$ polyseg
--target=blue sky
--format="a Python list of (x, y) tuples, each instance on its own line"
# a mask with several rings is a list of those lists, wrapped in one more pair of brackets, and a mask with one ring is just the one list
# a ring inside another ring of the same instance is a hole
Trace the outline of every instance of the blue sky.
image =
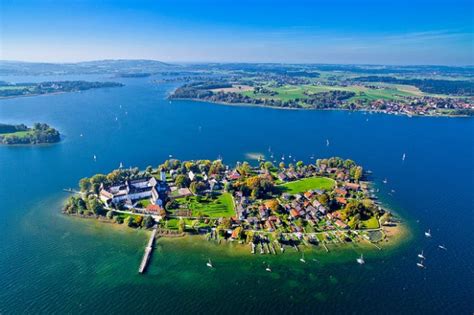
[(445, 1), (436, 0), (360, 1), (337, 0), (289, 1), (230, 1), (226, 0), (216, 1), (159, 1), (108, 1), (92, 0), (72, 1), (2, 0), (1, 7), (0, 59), (57, 62), (118, 58), (145, 59), (155, 59), (170, 62), (258, 62), (400, 64), (438, 64), (457, 65), (474, 64), (474, 1), (455, 0)]

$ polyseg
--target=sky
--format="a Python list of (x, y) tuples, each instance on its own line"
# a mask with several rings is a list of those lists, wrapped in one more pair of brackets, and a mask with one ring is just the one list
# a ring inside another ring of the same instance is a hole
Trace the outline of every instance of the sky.
[(291, 0), (198, 1), (184, 0), (157, 0), (153, 1), (135, 0), (124, 1), (80, 0), (0, 0), (0, 59), (11, 60), (55, 62), (69, 62), (105, 59), (153, 59), (168, 62), (260, 62), (305, 63), (466, 65), (474, 65), (474, 1), (456, 0), (315, 0), (311, 1)]

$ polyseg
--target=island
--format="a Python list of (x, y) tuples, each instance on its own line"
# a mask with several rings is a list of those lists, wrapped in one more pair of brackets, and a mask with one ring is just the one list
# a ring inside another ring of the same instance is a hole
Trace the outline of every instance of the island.
[(0, 144), (12, 145), (19, 144), (42, 144), (55, 143), (60, 141), (60, 135), (59, 131), (51, 127), (47, 124), (43, 123), (36, 123), (30, 128), (23, 124), (18, 125), (0, 124)]
[(329, 245), (336, 243), (368, 242), (377, 247), (376, 243), (387, 240), (386, 230), (399, 225), (399, 220), (379, 203), (366, 179), (367, 173), (352, 160), (334, 157), (327, 159), (319, 159), (313, 164), (306, 164), (300, 161), (286, 165), (283, 161), (276, 165), (261, 158), (259, 164), (254, 166), (247, 162), (239, 163), (233, 168), (219, 160), (182, 161), (172, 158), (155, 168), (149, 166), (143, 172), (137, 168), (117, 169), (108, 174), (97, 174), (89, 178), (82, 178), (79, 183), (80, 191), (65, 189), (75, 195), (68, 198), (63, 209), (63, 213), (84, 218), (94, 218), (107, 222), (122, 224), (134, 228), (153, 229), (155, 234), (162, 236), (205, 235), (206, 240), (223, 241), (233, 241), (243, 244), (250, 244), (250, 252), (272, 253), (284, 251), (286, 245), (297, 249), (299, 245), (321, 246), (327, 250)]
[(120, 87), (124, 85), (116, 82), (98, 82), (76, 81), (53, 81), (37, 83), (11, 83), (3, 81), (0, 81), (0, 98), (9, 98), (25, 96), (34, 96), (41, 95), (83, 91), (91, 89), (116, 87)]

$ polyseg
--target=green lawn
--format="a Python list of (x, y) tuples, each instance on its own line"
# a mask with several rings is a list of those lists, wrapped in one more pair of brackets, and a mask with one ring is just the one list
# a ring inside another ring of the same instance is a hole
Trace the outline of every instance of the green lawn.
[(0, 133), (1, 136), (12, 136), (12, 135), (16, 136), (20, 138), (27, 136), (33, 133), (32, 131), (16, 131), (18, 132), (8, 133)]
[(198, 201), (199, 198), (195, 196), (184, 198), (176, 199), (181, 204), (185, 204), (192, 212), (192, 216), (198, 216), (200, 215), (212, 218), (227, 217), (231, 217), (235, 215), (232, 197), (229, 193), (223, 193), (218, 196), (210, 198), (211, 197), (203, 197)]
[(384, 84), (385, 89), (373, 89), (355, 85), (353, 86), (331, 86), (321, 85), (317, 86), (313, 85), (287, 85), (275, 88), (266, 86), (267, 89), (278, 92), (278, 94), (274, 96), (270, 96), (265, 94), (254, 94), (253, 91), (249, 91), (241, 92), (241, 94), (246, 95), (252, 98), (268, 99), (272, 99), (285, 101), (297, 99), (304, 99), (309, 97), (303, 93), (305, 92), (310, 93), (318, 93), (330, 91), (348, 91), (355, 92), (357, 95), (348, 100), (356, 100), (360, 99), (369, 101), (381, 99), (388, 100), (393, 100), (398, 99), (403, 96), (416, 96), (422, 94), (422, 93), (412, 86), (403, 86), (391, 84)]
[(137, 205), (140, 207), (145, 208), (149, 205), (151, 204), (151, 203), (150, 199), (144, 199), (140, 201), (139, 201)]
[(367, 220), (363, 221), (362, 221), (364, 228), (371, 229), (379, 228), (379, 223), (376, 217), (373, 217)]
[(322, 190), (329, 190), (333, 188), (336, 182), (332, 179), (324, 177), (311, 177), (277, 186), (281, 187), (283, 191), (292, 194), (302, 193), (311, 190), (319, 189)]

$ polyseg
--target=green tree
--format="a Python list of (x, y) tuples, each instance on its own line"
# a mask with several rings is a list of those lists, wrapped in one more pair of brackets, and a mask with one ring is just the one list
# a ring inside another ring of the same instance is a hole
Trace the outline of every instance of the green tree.
[(357, 166), (355, 169), (354, 174), (354, 179), (355, 181), (359, 181), (362, 178), (363, 174), (363, 170), (361, 166)]
[(296, 166), (298, 169), (304, 166), (304, 165), (303, 161), (298, 161), (296, 164)]
[(284, 162), (280, 162), (279, 164), (279, 168), (283, 170), (285, 167), (285, 163)]
[(81, 191), (84, 192), (90, 191), (91, 187), (91, 183), (89, 179), (89, 178), (84, 177), (86, 178), (82, 178), (79, 182), (79, 186)]
[(133, 217), (134, 216), (129, 216), (125, 218), (124, 223), (129, 227), (133, 227), (135, 223), (135, 221)]
[(176, 176), (175, 183), (177, 187), (182, 188), (187, 187), (189, 184), (189, 180), (188, 176), (187, 176), (183, 174), (180, 174)]
[(178, 231), (181, 233), (183, 233), (185, 229), (185, 221), (181, 218), (178, 223)]
[(100, 215), (104, 212), (102, 204), (94, 197), (91, 198), (90, 197), (87, 203), (87, 209), (96, 215)]
[(149, 215), (147, 216), (146, 216), (143, 222), (143, 226), (148, 229), (152, 227), (153, 227), (153, 226), (155, 222), (153, 218)]
[(270, 170), (274, 167), (272, 163), (273, 162), (268, 161), (264, 163), (264, 167), (266, 170)]

